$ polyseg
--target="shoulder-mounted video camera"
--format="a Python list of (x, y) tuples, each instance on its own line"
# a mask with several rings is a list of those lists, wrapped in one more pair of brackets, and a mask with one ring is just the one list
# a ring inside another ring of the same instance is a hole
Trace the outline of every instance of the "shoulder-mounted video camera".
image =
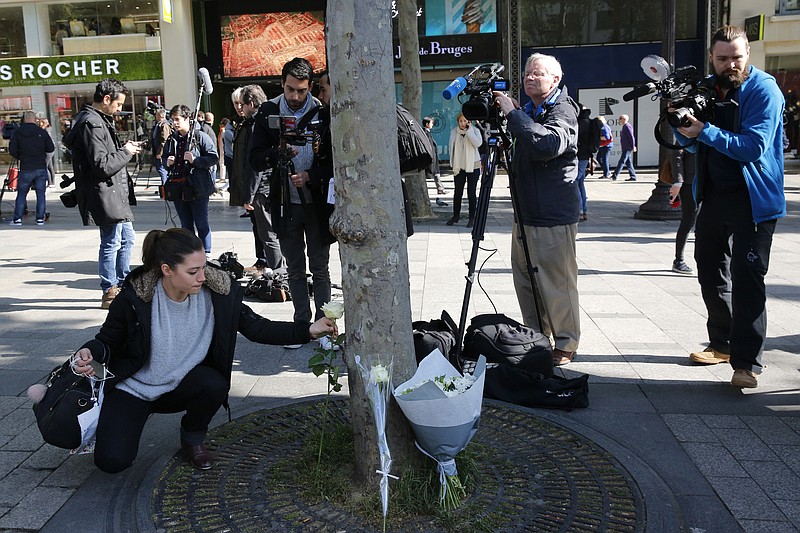
[(663, 110), (656, 125), (654, 134), (659, 144), (668, 148), (681, 148), (664, 141), (659, 131), (660, 124), (665, 120), (673, 127), (685, 127), (691, 124), (687, 117), (691, 115), (703, 122), (713, 119), (716, 96), (711, 78), (705, 77), (692, 65), (677, 68), (670, 72), (671, 68), (666, 60), (656, 55), (649, 55), (642, 59), (641, 65), (644, 73), (654, 81), (637, 87), (623, 95), (623, 100), (628, 101), (655, 93), (653, 99), (659, 98), (668, 102), (673, 111)]
[(494, 103), (493, 91), (507, 92), (510, 84), (501, 75), (505, 67), (499, 63), (477, 65), (467, 77), (457, 77), (443, 92), (443, 97), (448, 100), (457, 95), (463, 94), (469, 97), (466, 101), (462, 101), (460, 95), (458, 100), (462, 102), (462, 112), (467, 120), (487, 121), (496, 126), (499, 122), (505, 118)]
[(276, 115), (271, 115), (267, 117), (268, 127), (279, 131), (281, 143), (294, 146), (304, 146), (310, 142), (314, 142), (318, 140), (323, 124), (320, 119), (306, 120), (294, 116)]

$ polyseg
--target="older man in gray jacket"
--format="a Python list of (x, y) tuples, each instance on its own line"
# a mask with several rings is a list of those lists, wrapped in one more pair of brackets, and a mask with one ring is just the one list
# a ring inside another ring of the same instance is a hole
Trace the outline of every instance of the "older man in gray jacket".
[[(573, 359), (580, 340), (579, 308), (577, 282), (576, 238), (580, 207), (577, 183), (577, 118), (580, 107), (568, 96), (566, 87), (559, 86), (564, 74), (556, 57), (536, 53), (527, 59), (524, 76), (524, 88), (531, 101), (523, 107), (503, 93), (495, 93), (496, 102), (508, 119), (508, 129), (515, 139), (512, 173), (518, 202), (517, 220), (523, 225), (531, 262), (537, 271), (534, 285), (528, 272), (519, 226), (514, 226), (512, 248), (512, 269), (515, 286), (525, 325), (538, 329), (540, 321), (534, 300), (539, 296), (544, 334), (552, 337), (554, 344), (554, 365), (568, 364)], [(534, 292), (534, 286), (538, 287), (538, 295)]]

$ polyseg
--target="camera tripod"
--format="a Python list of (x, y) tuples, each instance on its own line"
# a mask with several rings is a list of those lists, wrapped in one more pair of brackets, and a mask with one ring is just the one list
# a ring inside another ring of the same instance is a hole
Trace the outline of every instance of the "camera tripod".
[(496, 127), (492, 124), (487, 142), (488, 148), (488, 155), (481, 177), (481, 184), (472, 233), (473, 244), (469, 261), (467, 265), (466, 285), (458, 327), (453, 359), (458, 363), (462, 352), (462, 343), (465, 332), (469, 303), (475, 276), (477, 260), (481, 242), (484, 238), (486, 224), (488, 215), (491, 192), (501, 154), (505, 161), (508, 174), (515, 222), (518, 226), (519, 237), (521, 238), (528, 274), (532, 287), (539, 331), (544, 333), (542, 318), (542, 310), (540, 306), (544, 306), (544, 302), (540, 300), (536, 277), (537, 268), (533, 266), (525, 234), (525, 229), (520, 217), (520, 206), (516, 188), (515, 178), (511, 169), (511, 158), (510, 149), (512, 142), (504, 124), (500, 123)]

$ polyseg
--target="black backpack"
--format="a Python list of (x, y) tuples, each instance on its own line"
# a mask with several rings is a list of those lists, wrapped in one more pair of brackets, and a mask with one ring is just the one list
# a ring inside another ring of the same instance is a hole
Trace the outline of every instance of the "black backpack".
[(412, 323), (415, 354), (418, 365), (423, 358), (430, 354), (434, 349), (438, 349), (445, 357), (449, 359), (456, 343), (456, 336), (457, 326), (447, 312), (443, 311), (440, 319), (434, 319), (430, 321), (416, 321)]
[(479, 355), (484, 355), (488, 363), (498, 363), (514, 367), (546, 379), (553, 375), (553, 355), (549, 339), (542, 334), (502, 314), (483, 314), (473, 317), (464, 337), (463, 359), (476, 361)]
[(420, 172), (431, 165), (434, 155), (434, 151), (422, 126), (406, 108), (397, 103), (396, 108), (398, 132), (398, 147), (401, 173)]

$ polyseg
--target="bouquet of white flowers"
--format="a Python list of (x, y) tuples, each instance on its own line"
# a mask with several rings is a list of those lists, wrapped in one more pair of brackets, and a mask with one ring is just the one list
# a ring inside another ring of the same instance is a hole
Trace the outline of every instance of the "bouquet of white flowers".
[(462, 376), (437, 349), (422, 360), (414, 376), (394, 390), (394, 396), (414, 430), (418, 448), (436, 461), (441, 483), (440, 502), (443, 507), (451, 509), (458, 507), (464, 492), (455, 464), (455, 456), (464, 449), (477, 430), (482, 404), (486, 361), (484, 356), (479, 357), (474, 374)]

